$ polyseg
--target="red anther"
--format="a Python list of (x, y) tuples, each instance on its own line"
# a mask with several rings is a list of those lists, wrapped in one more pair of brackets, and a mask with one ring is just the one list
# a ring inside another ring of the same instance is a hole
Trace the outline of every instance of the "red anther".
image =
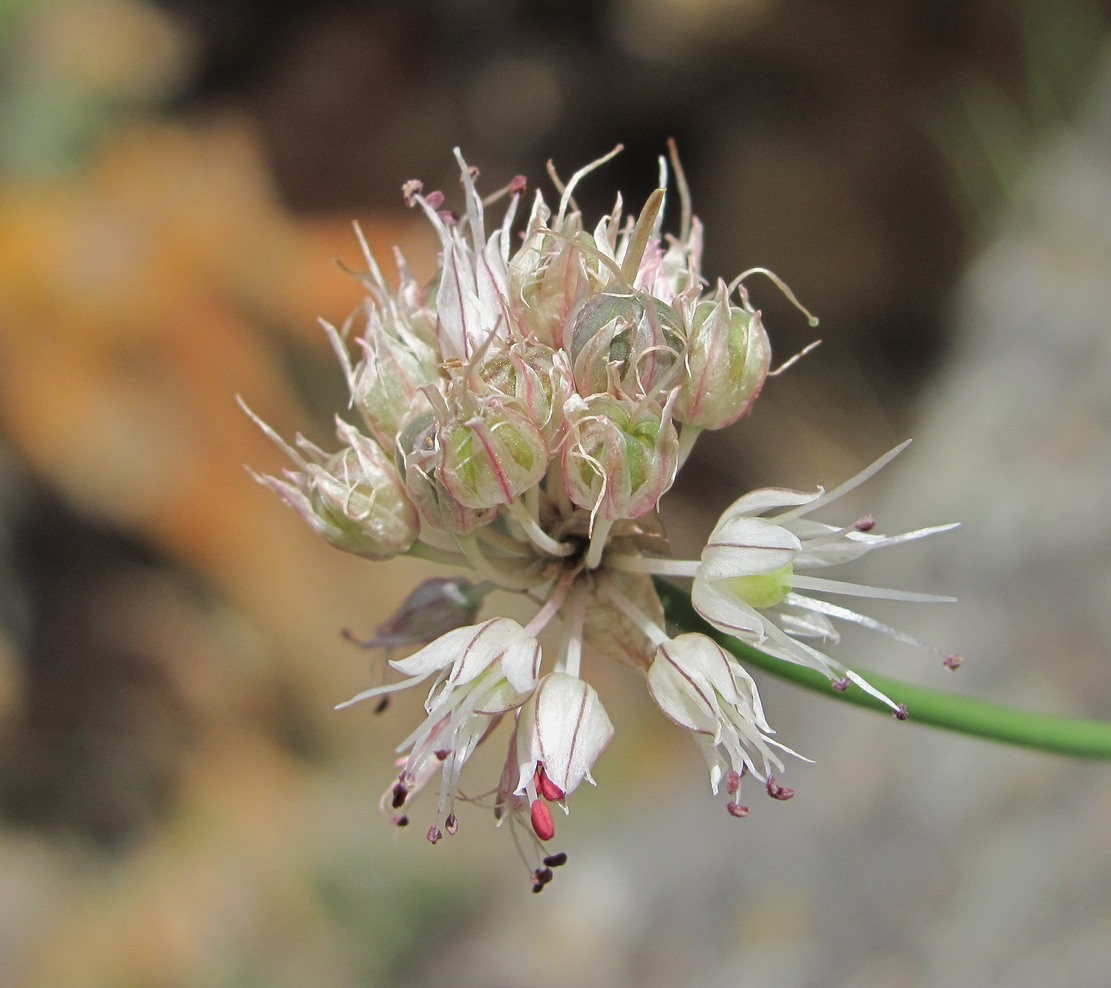
[(844, 678), (831, 682), (831, 687), (838, 692), (846, 692), (849, 688), (851, 684), (850, 679)]
[(565, 864), (568, 858), (566, 852), (558, 852), (558, 853), (544, 857), (543, 862), (544, 865), (552, 868), (561, 866)]
[(535, 894), (535, 893), (539, 893), (544, 889), (544, 885), (540, 883), (536, 880), (535, 875), (532, 875), (531, 878), (532, 883), (532, 887), (531, 891)]
[(410, 821), (407, 815), (403, 815), (393, 818), (393, 822), (395, 826), (402, 827), (408, 826)]
[(432, 825), (427, 832), (427, 840), (434, 845), (442, 839), (442, 833), (436, 825)]
[(448, 834), (452, 836), (457, 835), (459, 828), (459, 826), (457, 818), (454, 813), (450, 813), (447, 817), (445, 823), (445, 829)]
[(783, 801), (791, 799), (795, 795), (795, 791), (790, 788), (778, 785), (774, 776), (769, 776), (766, 783), (766, 790), (769, 796), (775, 799)]
[(951, 670), (957, 670), (963, 663), (963, 657), (957, 654), (951, 654), (945, 658), (942, 665)]
[(399, 809), (404, 803), (407, 797), (409, 791), (404, 782), (400, 781), (392, 788), (392, 796), (391, 805), (393, 809)]
[(541, 885), (545, 885), (551, 882), (554, 876), (552, 870), (546, 867), (544, 868), (537, 868), (533, 873), (536, 879)]
[(894, 718), (901, 721), (905, 721), (909, 719), (909, 713), (906, 704), (900, 703), (893, 713)]
[(749, 816), (749, 808), (732, 801), (726, 803), (726, 808), (730, 815), (736, 818), (743, 818)]
[(545, 770), (542, 764), (537, 769), (534, 777), (537, 788), (543, 797), (549, 801), (558, 801), (563, 799), (565, 795), (564, 791), (554, 784), (546, 774)]
[(547, 803), (538, 799), (531, 804), (531, 823), (537, 837), (544, 841), (552, 839), (555, 831), (553, 818)]
[(444, 203), (444, 194), (440, 191), (436, 190), (429, 193), (425, 198), (429, 207), (435, 210), (439, 208)]
[(523, 195), (527, 190), (527, 178), (523, 175), (516, 175), (509, 184), (508, 191), (510, 195)]
[(440, 749), (433, 752), (433, 753), (437, 760), (442, 762), (447, 758), (450, 753), (450, 749)]
[(739, 790), (741, 781), (741, 773), (731, 769), (726, 776), (726, 789), (729, 795), (736, 795)]
[(864, 532), (871, 531), (875, 525), (875, 519), (873, 515), (869, 514), (859, 519), (854, 526), (857, 531)]

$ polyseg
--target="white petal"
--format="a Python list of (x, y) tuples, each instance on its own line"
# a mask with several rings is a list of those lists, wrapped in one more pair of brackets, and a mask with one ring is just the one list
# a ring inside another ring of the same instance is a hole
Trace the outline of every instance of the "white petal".
[(648, 685), (651, 696), (668, 719), (685, 729), (713, 736), (716, 740), (720, 731), (720, 713), (713, 688), (705, 679), (686, 668), (672, 641), (660, 644), (648, 672)]
[(702, 565), (700, 572), (704, 578), (712, 580), (768, 573), (790, 564), (801, 547), (799, 539), (787, 529), (760, 518), (738, 517), (719, 527), (712, 535), (701, 555)]
[(736, 517), (758, 515), (775, 508), (787, 508), (806, 504), (816, 499), (824, 493), (820, 487), (816, 492), (809, 493), (785, 488), (761, 488), (748, 493), (739, 498), (724, 511), (719, 522), (719, 526)]
[(503, 654), (523, 630), (517, 622), (507, 618), (495, 618), (481, 623), (452, 630), (405, 659), (393, 661), (392, 665), (402, 673), (413, 676), (426, 676), (451, 665), (450, 685), (457, 686), (472, 680)]
[(696, 577), (693, 584), (691, 597), (694, 608), (705, 620), (719, 630), (751, 643), (762, 641), (765, 633), (763, 621), (756, 610), (719, 588), (715, 583)]
[(555, 785), (566, 793), (571, 792), (589, 775), (595, 761), (613, 737), (613, 727), (593, 688), (579, 678), (557, 673), (546, 676), (536, 691), (535, 739), (537, 751), (544, 764), (545, 773)]

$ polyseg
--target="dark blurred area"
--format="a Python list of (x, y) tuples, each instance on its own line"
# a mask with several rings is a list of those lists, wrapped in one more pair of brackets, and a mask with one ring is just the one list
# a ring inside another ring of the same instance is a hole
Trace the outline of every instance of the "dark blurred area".
[[(750, 280), (780, 362), (821, 335), (823, 346), (766, 388), (752, 419), (700, 446), (673, 496), (668, 522), (676, 546), (693, 550), (721, 507), (748, 486), (842, 477), (910, 431), (950, 344), (953, 293), (975, 251), (992, 235), (1034, 152), (1066, 129), (1105, 58), (1109, 3), (1012, 0), (822, 3), (815, 0), (610, 0), (606, 2), (247, 2), (239, 0), (7, 0), (0, 4), (0, 878), (0, 983), (18, 985), (418, 984), (443, 958), (421, 940), (464, 927), (494, 894), (519, 892), (504, 833), (435, 851), (398, 841), (376, 812), (399, 722), (331, 713), (331, 706), (362, 686), (373, 661), (341, 640), (342, 627), (364, 634), (382, 621), (426, 570), (412, 561), (370, 566), (321, 546), (241, 469), (278, 470), (281, 459), (234, 406), (237, 392), (282, 432), (325, 442), (344, 386), (315, 318), (340, 322), (359, 300), (359, 287), (332, 259), (360, 264), (350, 222), (358, 218), (386, 268), (395, 242), (425, 275), (435, 268), (434, 239), (401, 204), (400, 183), (414, 176), (453, 195), (457, 145), (493, 190), (519, 172), (546, 190), (549, 158), (563, 177), (622, 142), (626, 151), (582, 183), (576, 197), (588, 217), (610, 210), (616, 189), (635, 205), (653, 190), (668, 138), (675, 138), (706, 236), (705, 274), (727, 278), (754, 265), (773, 269), (822, 320), (816, 332), (767, 280)], [(606, 827), (604, 809), (633, 796), (637, 776), (582, 815), (579, 840)], [(653, 757), (677, 763), (643, 725), (627, 733)], [(459, 984), (516, 984), (474, 974), (462, 957)], [(625, 985), (621, 972), (601, 972), (593, 984)]]

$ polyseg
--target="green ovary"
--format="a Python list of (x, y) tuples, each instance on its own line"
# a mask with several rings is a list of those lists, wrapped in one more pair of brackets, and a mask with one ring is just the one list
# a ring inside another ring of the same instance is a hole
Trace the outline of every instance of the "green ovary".
[(757, 575), (730, 578), (723, 581), (729, 592), (753, 608), (764, 609), (772, 607), (780, 603), (791, 590), (793, 568), (790, 563), (771, 572)]

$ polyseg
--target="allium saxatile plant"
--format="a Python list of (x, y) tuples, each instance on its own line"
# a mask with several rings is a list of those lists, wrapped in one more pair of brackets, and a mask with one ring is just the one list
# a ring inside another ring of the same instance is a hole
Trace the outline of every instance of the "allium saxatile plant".
[[(775, 740), (753, 680), (733, 655), (705, 634), (669, 634), (653, 577), (690, 578), (694, 607), (712, 626), (781, 659), (819, 669), (840, 689), (853, 680), (904, 716), (906, 711), (818, 647), (837, 640), (836, 620), (857, 623), (909, 642), (910, 637), (827, 598), (945, 599), (857, 585), (809, 574), (880, 548), (941, 531), (935, 527), (888, 538), (875, 533), (869, 517), (838, 527), (808, 517), (881, 468), (897, 449), (833, 492), (758, 489), (727, 507), (698, 560), (671, 559), (658, 517), (659, 504), (700, 433), (732, 425), (748, 413), (769, 375), (771, 348), (760, 313), (751, 306), (742, 280), (708, 282), (701, 271), (702, 235), (673, 149), (671, 162), (682, 212), (677, 236), (661, 233), (669, 167), (661, 158), (659, 187), (636, 215), (626, 216), (620, 195), (612, 211), (588, 226), (572, 198), (577, 183), (612, 155), (578, 171), (565, 186), (549, 168), (559, 198), (554, 208), (537, 192), (525, 214), (526, 184), (520, 177), (484, 201), (460, 152), (462, 209), (450, 212), (444, 195), (408, 181), (405, 202), (423, 212), (441, 243), (439, 270), (429, 284), (419, 284), (398, 253), (398, 286), (391, 286), (366, 248), (366, 303), (342, 330), (325, 325), (350, 389), (350, 421), (337, 419), (338, 451), (327, 453), (300, 436), (290, 445), (255, 418), (294, 463), (281, 478), (258, 475), (327, 542), (376, 561), (408, 554), (472, 572), (422, 583), (368, 645), (385, 647), (399, 678), (364, 690), (340, 707), (370, 700), (382, 709), (391, 692), (426, 686), (425, 719), (399, 746), (398, 774), (382, 798), (382, 809), (397, 826), (409, 824), (414, 799), (426, 786), (436, 793), (426, 832), (432, 844), (459, 831), (461, 804), (487, 808), (512, 830), (538, 892), (567, 855), (550, 847), (556, 831), (552, 805), (565, 809), (614, 736), (614, 727), (588, 676), (598, 662), (617, 660), (643, 675), (649, 693), (667, 719), (690, 732), (706, 759), (712, 791), (725, 791), (727, 812), (742, 818), (741, 779), (750, 775), (776, 800), (793, 794), (775, 780), (791, 750)], [(496, 736), (507, 751), (499, 778), (465, 783), (463, 770), (476, 748)], [(520, 593), (537, 605), (525, 626), (503, 615), (478, 619), (490, 591)], [(486, 207), (504, 201), (499, 221), (491, 221)]]

